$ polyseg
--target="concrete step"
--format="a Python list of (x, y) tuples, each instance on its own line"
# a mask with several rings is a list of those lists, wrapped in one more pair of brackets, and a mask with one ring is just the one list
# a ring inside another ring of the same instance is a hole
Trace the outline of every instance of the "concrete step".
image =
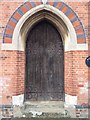
[(46, 112), (51, 113), (60, 113), (60, 111), (63, 112), (64, 110), (64, 102), (60, 101), (40, 101), (42, 102), (38, 101), (39, 102), (25, 102), (24, 108), (25, 106), (24, 110), (25, 108), (25, 112), (32, 111), (34, 111), (39, 112), (37, 111), (42, 112), (48, 113)]
[[(19, 108), (19, 110), (18, 109), (18, 107), (13, 110), (15, 110), (14, 115), (15, 116), (17, 117), (36, 118), (34, 117), (39, 118), (57, 118), (66, 117), (70, 117), (69, 112), (64, 109), (64, 102), (60, 101), (39, 101), (37, 102), (34, 101), (30, 102), (25, 102), (23, 107)], [(17, 112), (18, 110), (19, 112)]]

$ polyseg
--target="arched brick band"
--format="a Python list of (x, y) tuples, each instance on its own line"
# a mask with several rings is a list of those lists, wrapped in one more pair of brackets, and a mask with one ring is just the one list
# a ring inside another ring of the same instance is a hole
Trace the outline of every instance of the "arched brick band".
[(52, 6), (53, 6), (61, 11), (68, 17), (72, 24), (76, 32), (77, 38), (77, 43), (80, 44), (86, 43), (86, 40), (84, 28), (81, 21), (80, 20), (76, 13), (67, 5), (63, 2), (53, 2), (55, 1), (51, 2), (51, 0), (47, 0), (49, 1), (46, 3)]
[(28, 2), (30, 1), (24, 3), (19, 7), (17, 9), (10, 18), (6, 26), (6, 28), (4, 32), (3, 41), (3, 43), (12, 43), (12, 38), (14, 29), (19, 20), (26, 12), (35, 7), (43, 3), (42, 2), (41, 0), (38, 0), (38, 3), (37, 0), (36, 1), (35, 3), (35, 0), (34, 1), (32, 0), (32, 2)]
[[(48, 2), (46, 4), (50, 5), (56, 8), (61, 11), (68, 17), (72, 24), (76, 32), (77, 38), (77, 43), (80, 44), (86, 43), (86, 40), (84, 28), (81, 21), (80, 20), (76, 13), (67, 5), (63, 2), (51, 2), (48, 0)], [(34, 7), (38, 6), (38, 5), (42, 4), (42, 1), (41, 0), (37, 2), (35, 2), (35, 0), (34, 1), (33, 3), (33, 1), (31, 2), (27, 1), (29, 2), (26, 2), (19, 7), (13, 14), (10, 18), (7, 24), (6, 28), (4, 32), (3, 41), (3, 43), (12, 43), (12, 38), (14, 29), (17, 23), (22, 16), (28, 11)]]

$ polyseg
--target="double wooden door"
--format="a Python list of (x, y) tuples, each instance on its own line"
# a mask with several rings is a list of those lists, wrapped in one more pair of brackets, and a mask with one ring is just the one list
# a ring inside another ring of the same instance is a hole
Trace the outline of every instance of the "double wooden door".
[(37, 24), (29, 31), (28, 36), (26, 42), (26, 71), (25, 90), (25, 99), (27, 100), (44, 101), (53, 100), (51, 101), (59, 100), (63, 100), (64, 98), (64, 56), (63, 43), (60, 35), (57, 30), (51, 23), (46, 20), (43, 20)]

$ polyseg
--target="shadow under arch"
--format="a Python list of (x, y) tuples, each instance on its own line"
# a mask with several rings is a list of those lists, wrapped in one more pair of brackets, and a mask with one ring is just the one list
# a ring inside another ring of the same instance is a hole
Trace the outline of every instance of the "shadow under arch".
[(71, 29), (74, 35), (73, 36), (73, 40), (72, 38), (72, 34), (70, 34), (70, 30), (68, 28), (66, 24), (62, 19), (62, 18), (54, 13), (46, 9), (41, 9), (43, 10), (40, 10), (36, 12), (29, 17), (28, 18), (24, 23), (21, 28), (20, 31), (20, 37), (19, 35), (20, 40), (18, 41), (21, 41), (19, 45), (20, 46), (22, 47), (20, 48), (24, 50), (25, 48), (25, 42), (27, 35), (28, 31), (31, 29), (32, 29), (33, 26), (44, 19), (45, 19), (52, 23), (56, 28), (60, 34), (62, 38), (63, 44), (66, 52), (68, 48), (69, 50), (70, 48), (70, 46), (75, 48), (76, 44), (76, 40), (74, 39), (76, 39), (74, 30), (72, 27)]

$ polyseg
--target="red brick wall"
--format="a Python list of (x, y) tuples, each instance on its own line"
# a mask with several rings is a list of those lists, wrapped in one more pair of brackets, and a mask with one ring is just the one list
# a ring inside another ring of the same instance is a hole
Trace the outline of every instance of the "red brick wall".
[(8, 101), (7, 102), (7, 97), (9, 96), (11, 97), (19, 94), (23, 94), (24, 92), (24, 75), (25, 65), (25, 61), (24, 52), (16, 51), (2, 51), (0, 55), (0, 61), (1, 65), (0, 70), (0, 82), (1, 80), (0, 89), (0, 96), (2, 96), (3, 100), (3, 101), (0, 102), (1, 105), (1, 102), (3, 102), (3, 104), (7, 103)]
[[(25, 70), (25, 57), (24, 52), (14, 51), (1, 51), (0, 54), (0, 81), (4, 84), (0, 84), (0, 94), (3, 98), (3, 104), (8, 104), (8, 98), (10, 98), (10, 100), (12, 96), (12, 95), (16, 95), (24, 93), (24, 88)], [(81, 104), (85, 102), (87, 100), (82, 96), (86, 94), (80, 94), (80, 88), (83, 87), (84, 87), (84, 83), (88, 81), (88, 68), (85, 64), (85, 59), (88, 55), (89, 54), (88, 51), (72, 51), (70, 52), (65, 52), (65, 93), (72, 95), (77, 95), (78, 97), (78, 104)], [(15, 10), (17, 8), (24, 2), (20, 1), (18, 2), (15, 0), (13, 2), (5, 1), (5, 0), (0, 2), (0, 47), (2, 43), (3, 33), (4, 29), (8, 21), (8, 20)], [(88, 42), (88, 2), (72, 2), (68, 1), (70, 2), (66, 2), (78, 15), (82, 22), (85, 28), (87, 44)], [(2, 104), (2, 100), (0, 103), (1, 104)], [(82, 84), (78, 83), (81, 82)], [(11, 97), (7, 97), (10, 96), (11, 96)]]
[(9, 2), (10, 1), (4, 0), (6, 1), (1, 0), (3, 1), (0, 1), (0, 7), (1, 11), (0, 9), (1, 12), (0, 12), (2, 16), (0, 21), (4, 27), (5, 26), (6, 26), (7, 23), (10, 17), (14, 12), (24, 1), (23, 2), (17, 1), (13, 1), (13, 0)]
[[(65, 68), (64, 68), (65, 73), (64, 74), (65, 76), (64, 76), (64, 79), (65, 79), (65, 92), (66, 94), (70, 94), (71, 96), (72, 94), (74, 95), (75, 94), (76, 95), (76, 92), (73, 94), (73, 89), (75, 91), (76, 89), (75, 89), (75, 86), (73, 86), (73, 76), (72, 76), (72, 69), (73, 69), (73, 66), (72, 66), (73, 52), (69, 52), (69, 51), (68, 52), (65, 52), (65, 57), (64, 60), (65, 60)], [(74, 87), (74, 88), (73, 88)]]
[(24, 90), (25, 76), (25, 53), (20, 51), (18, 51), (17, 54), (18, 58), (17, 59), (17, 86), (16, 95), (20, 94), (24, 94)]
[[(25, 56), (24, 52), (16, 51), (4, 51), (3, 50), (1, 59), (2, 65), (2, 69), (0, 73), (0, 76), (2, 76), (2, 81), (3, 85), (1, 86), (3, 91), (2, 91), (1, 95), (3, 95), (4, 99), (7, 99), (7, 96), (10, 96), (22, 94), (24, 93), (24, 88), (25, 70)], [(67, 94), (76, 96), (76, 94), (79, 98), (79, 102), (83, 101), (83, 99), (86, 99), (82, 96), (84, 95), (80, 95), (80, 91), (79, 89), (85, 85), (85, 82), (88, 82), (88, 68), (85, 63), (85, 58), (87, 57), (88, 53), (87, 51), (72, 51), (70, 52), (65, 52), (65, 74), (65, 93)]]
[[(80, 87), (84, 87), (85, 82), (88, 82), (88, 68), (85, 63), (85, 60), (88, 55), (88, 51), (71, 51), (69, 52), (65, 52), (65, 93), (76, 96), (80, 92), (79, 89)], [(80, 99), (84, 99), (82, 98), (84, 97), (80, 98)], [(81, 83), (83, 84), (80, 84)]]

